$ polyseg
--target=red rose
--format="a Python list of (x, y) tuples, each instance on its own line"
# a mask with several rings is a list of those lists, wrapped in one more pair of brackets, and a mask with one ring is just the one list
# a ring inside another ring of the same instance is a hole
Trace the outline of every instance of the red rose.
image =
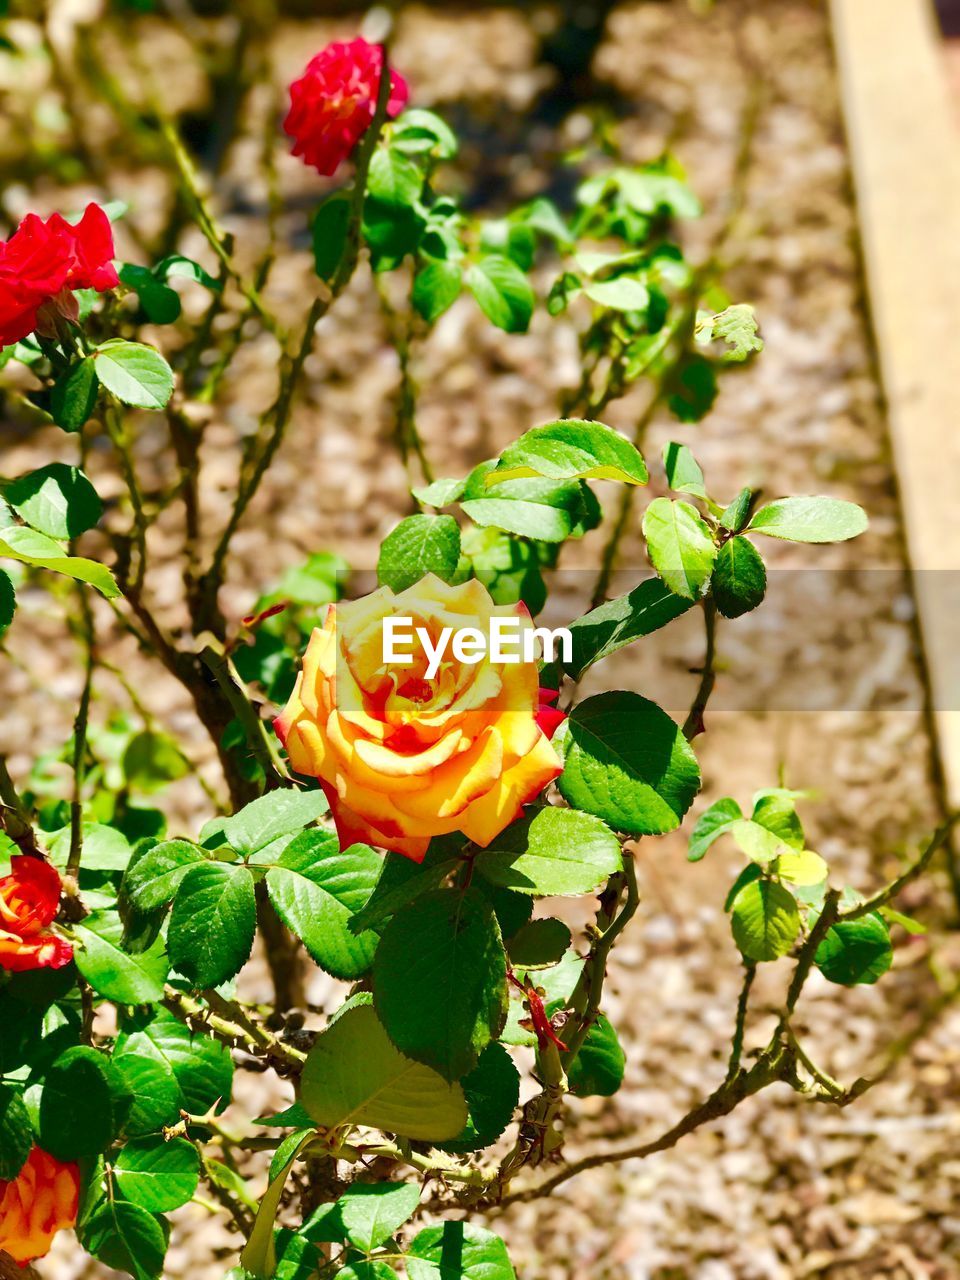
[[(330, 176), (349, 155), (374, 117), (382, 64), (382, 50), (360, 36), (349, 42), (333, 41), (311, 59), (304, 74), (290, 85), (291, 106), (283, 125), (285, 132), (294, 139), (293, 152), (324, 175)], [(387, 115), (394, 118), (408, 101), (409, 89), (403, 78), (391, 68), (391, 81)]]
[(78, 224), (72, 225), (56, 212), (45, 220), (34, 214), (28, 214), (8, 241), (0, 243), (0, 346), (9, 345), (26, 337), (38, 327), (38, 311), (45, 303), (56, 300), (64, 289), (92, 288), (103, 291), (116, 287), (119, 282), (113, 263), (114, 247), (110, 223), (104, 211), (95, 204), (89, 204)]
[(0, 879), (0, 967), (14, 972), (42, 968), (61, 968), (72, 961), (71, 944), (48, 929), (58, 910), (61, 890), (60, 876), (55, 868), (41, 859), (30, 856), (15, 856), (12, 860), (12, 873)]

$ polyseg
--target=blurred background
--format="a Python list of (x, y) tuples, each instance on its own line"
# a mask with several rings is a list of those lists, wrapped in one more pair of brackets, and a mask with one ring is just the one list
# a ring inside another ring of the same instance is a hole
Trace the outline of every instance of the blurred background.
[[(690, 444), (716, 493), (761, 484), (766, 493), (827, 492), (859, 501), (872, 517), (866, 539), (821, 550), (814, 575), (804, 548), (773, 548), (770, 605), (723, 636), (717, 704), (698, 743), (705, 788), (695, 808), (782, 782), (812, 792), (803, 812), (812, 845), (861, 890), (878, 884), (935, 826), (941, 811), (900, 511), (864, 287), (859, 233), (828, 6), (817, 0), (644, 0), (621, 3), (451, 3), (391, 5), (391, 58), (410, 83), (413, 101), (448, 118), (464, 145), (445, 179), (471, 209), (492, 213), (543, 193), (568, 206), (575, 182), (605, 155), (634, 165), (673, 153), (705, 208), (683, 239), (693, 261), (739, 201), (726, 252), (729, 293), (756, 306), (766, 351), (724, 382), (713, 412), (697, 427), (655, 419), (648, 454), (672, 438)], [(327, 40), (356, 34), (368, 11), (348, 0), (10, 0), (0, 37), (0, 218), (8, 233), (25, 212), (79, 209), (89, 198), (128, 205), (116, 229), (120, 257), (146, 264), (175, 249), (215, 267), (177, 198), (144, 87), (155, 84), (244, 262), (252, 266), (275, 234), (279, 247), (267, 294), (278, 313), (296, 319), (314, 279), (307, 217), (331, 185), (290, 157), (279, 127), (286, 85)], [(810, 1106), (786, 1090), (771, 1091), (659, 1156), (586, 1173), (544, 1202), (493, 1215), (523, 1280), (799, 1280), (806, 1277), (947, 1280), (960, 1274), (960, 1011), (948, 1007), (881, 1085), (843, 1113)], [(407, 476), (392, 444), (399, 372), (366, 270), (323, 323), (289, 435), (240, 532), (222, 607), (233, 625), (292, 568), (317, 551), (335, 552), (360, 571), (374, 566), (380, 539), (407, 509)], [(615, 956), (610, 1014), (628, 1050), (627, 1082), (618, 1097), (572, 1104), (569, 1153), (632, 1133), (655, 1133), (712, 1088), (724, 1073), (741, 974), (722, 901), (740, 862), (721, 845), (703, 864), (688, 866), (681, 834), (639, 846), (642, 909)], [(561, 392), (578, 381), (576, 318), (558, 324), (540, 307), (526, 336), (499, 334), (462, 298), (416, 355), (420, 429), (438, 475), (459, 476), (528, 428), (555, 416)], [(909, 1030), (960, 965), (956, 902), (941, 871), (911, 889), (903, 905), (928, 931), (898, 945), (895, 973), (877, 988), (836, 989), (814, 974), (800, 1025), (826, 1069), (846, 1083), (866, 1072), (881, 1048)], [(60, 597), (26, 588), (0, 664), (0, 740), (16, 777), (47, 798), (68, 785), (65, 754), (82, 676)], [(196, 833), (220, 787), (215, 755), (179, 686), (145, 662), (108, 610), (103, 612), (92, 740), (107, 772), (144, 728), (177, 737), (189, 757), (158, 800), (174, 832)], [(273, 394), (277, 349), (261, 331), (241, 349), (207, 425), (201, 492), (215, 529), (227, 518), (239, 447)], [(629, 685), (678, 712), (689, 700), (703, 643), (697, 628), (678, 626), (656, 647), (623, 650), (588, 686)], [(236, 1260), (223, 1219), (193, 1204), (180, 1211), (167, 1266), (171, 1280), (220, 1277)], [(0, 392), (5, 477), (57, 458), (75, 462), (75, 441)], [(181, 625), (178, 513), (160, 511), (151, 529), (151, 597), (167, 626)], [(135, 446), (149, 494), (175, 472), (163, 422), (141, 417)], [(51, 1280), (108, 1274), (65, 1239), (36, 1269)], [(107, 528), (125, 523), (108, 448), (95, 439), (87, 466), (108, 506)], [(766, 967), (747, 1044), (765, 1043), (781, 993), (778, 967)], [(236, 1113), (258, 1114), (290, 1100), (277, 1081), (246, 1077)], [(578, 592), (603, 543), (584, 541), (557, 589), (576, 617)], [(647, 568), (636, 531), (622, 560), (622, 590)], [(610, 425), (629, 430), (639, 406), (629, 395), (609, 409)], [(944, 32), (960, 37), (960, 2), (939, 0)], [(263, 989), (264, 968), (256, 958), (242, 978), (252, 999)], [(205, 299), (180, 280), (185, 315), (198, 317)], [(321, 975), (310, 992), (317, 1016), (332, 995)]]

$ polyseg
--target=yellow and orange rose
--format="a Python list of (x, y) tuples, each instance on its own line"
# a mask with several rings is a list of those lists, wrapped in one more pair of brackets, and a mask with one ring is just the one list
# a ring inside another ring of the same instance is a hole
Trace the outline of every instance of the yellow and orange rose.
[(524, 605), (497, 606), (479, 581), (451, 587), (431, 575), (397, 595), (385, 587), (362, 599), (329, 607), (323, 627), (313, 631), (293, 694), (275, 726), (295, 771), (318, 778), (328, 797), (343, 845), (363, 841), (421, 860), (432, 837), (456, 831), (486, 847), (561, 770), (561, 762), (541, 724), (559, 714), (542, 706), (536, 662), (495, 662), (486, 654), (475, 664), (455, 660), (449, 648), (434, 678), (427, 678), (428, 664), (421, 646), (413, 645), (411, 665), (384, 662), (383, 624), (386, 617), (412, 617), (413, 626), (427, 629), (435, 645), (443, 628), (489, 630), (493, 617), (517, 616), (522, 627), (533, 626)]
[(17, 1177), (8, 1181), (0, 1180), (0, 1251), (7, 1252), (20, 1267), (48, 1253), (56, 1232), (76, 1224), (79, 1195), (79, 1174), (77, 1164), (60, 1162), (35, 1145)]

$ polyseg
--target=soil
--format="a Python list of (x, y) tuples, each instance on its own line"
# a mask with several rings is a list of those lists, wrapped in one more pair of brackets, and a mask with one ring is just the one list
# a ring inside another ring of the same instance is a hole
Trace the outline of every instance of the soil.
[[(678, 1), (617, 5), (594, 64), (595, 98), (556, 127), (534, 111), (547, 76), (536, 64), (537, 38), (528, 10), (400, 8), (394, 54), (422, 104), (448, 112), (470, 134), (462, 173), (471, 175), (470, 203), (495, 209), (506, 197), (564, 188), (551, 159), (588, 133), (587, 111), (611, 110), (626, 160), (640, 163), (671, 145), (708, 211), (688, 237), (694, 256), (726, 213), (750, 66), (761, 68), (765, 93), (742, 210), (729, 245), (729, 295), (755, 304), (767, 349), (748, 367), (726, 377), (714, 412), (694, 429), (658, 416), (645, 450), (652, 460), (671, 438), (690, 444), (717, 494), (756, 483), (767, 493), (823, 492), (858, 500), (871, 514), (869, 535), (833, 549), (770, 544), (771, 598), (757, 614), (720, 629), (720, 684), (697, 748), (705, 780), (695, 813), (723, 794), (741, 799), (781, 779), (812, 794), (804, 809), (812, 846), (828, 859), (839, 883), (876, 887), (937, 823), (938, 809), (902, 531), (862, 288), (855, 215), (825, 8), (814, 0), (696, 6)], [(947, 1280), (960, 1274), (959, 1159), (960, 1010), (952, 1009), (865, 1098), (843, 1111), (816, 1105), (779, 1086), (656, 1157), (581, 1174), (549, 1199), (493, 1215), (523, 1280), (805, 1280), (809, 1277)], [(606, 1008), (628, 1052), (627, 1082), (616, 1098), (571, 1103), (566, 1146), (570, 1157), (626, 1136), (653, 1137), (718, 1084), (725, 1070), (741, 973), (722, 903), (740, 862), (722, 843), (698, 866), (686, 863), (684, 835), (639, 843), (640, 914), (613, 954)], [(234, 624), (286, 566), (321, 548), (338, 551), (359, 569), (373, 567), (379, 540), (405, 509), (406, 476), (392, 444), (396, 359), (385, 341), (372, 284), (365, 272), (323, 325), (299, 408), (271, 473), (238, 535), (223, 607)], [(539, 313), (528, 336), (505, 338), (481, 321), (469, 300), (459, 302), (416, 358), (420, 430), (438, 475), (459, 475), (531, 426), (556, 416), (559, 391), (577, 378), (574, 330)], [(803, 997), (799, 1026), (820, 1066), (848, 1084), (906, 1031), (960, 956), (945, 880), (939, 873), (908, 892), (904, 908), (925, 921), (927, 935), (899, 942), (895, 971), (875, 988), (839, 989), (814, 974)], [(60, 604), (27, 591), (4, 667), (0, 741), (20, 777), (37, 751), (59, 748), (69, 734), (79, 670), (65, 646)], [(246, 346), (208, 433), (202, 487), (213, 530), (226, 518), (238, 442), (272, 393), (276, 352), (270, 338)], [(633, 687), (682, 717), (693, 693), (703, 640), (693, 617), (610, 661), (584, 688)], [(179, 735), (215, 787), (214, 757), (177, 686), (155, 673), (102, 613), (103, 652), (126, 672), (158, 719)], [(223, 1223), (193, 1204), (177, 1213), (167, 1275), (212, 1280), (233, 1264)], [(299, 230), (298, 251), (275, 270), (270, 298), (296, 315), (310, 264), (302, 213), (316, 197), (315, 177), (284, 156), (285, 232)], [(262, 236), (261, 191), (245, 184), (251, 143), (229, 155), (224, 220), (245, 244)], [(171, 557), (182, 535), (173, 512), (152, 533), (152, 591), (166, 620), (176, 622), (180, 573)], [(278, 84), (345, 24), (283, 23), (274, 40)], [(60, 432), (18, 430), (3, 469), (12, 475), (73, 446)], [(603, 535), (591, 535), (556, 585), (574, 617), (592, 585)], [(746, 1051), (763, 1047), (785, 976), (771, 964), (758, 980)], [(289, 1086), (242, 1074), (229, 1120), (289, 1101)], [(184, 779), (165, 798), (174, 828), (194, 833), (208, 804), (194, 778)], [(53, 1280), (106, 1274), (63, 1239), (38, 1269)], [(167, 468), (159, 425), (145, 424), (137, 455), (146, 470)], [(609, 424), (630, 431), (643, 401), (630, 395), (607, 412)], [(625, 585), (647, 566), (635, 530), (620, 562)], [(97, 685), (96, 718), (124, 700), (119, 683), (105, 674)], [(88, 464), (102, 494), (118, 495), (105, 447)], [(148, 175), (119, 176), (146, 212), (154, 198)], [(250, 998), (265, 994), (263, 965), (256, 957), (241, 979)], [(309, 993), (317, 1009), (335, 1004), (334, 984), (318, 976)], [(51, 208), (58, 193), (37, 187)], [(599, 486), (607, 510), (615, 491)]]

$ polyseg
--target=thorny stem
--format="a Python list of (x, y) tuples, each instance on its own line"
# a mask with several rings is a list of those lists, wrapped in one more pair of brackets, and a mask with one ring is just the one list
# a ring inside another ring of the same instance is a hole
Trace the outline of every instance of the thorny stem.
[(731, 1080), (740, 1070), (745, 1030), (746, 1017), (748, 1009), (751, 989), (756, 973), (756, 963), (744, 958), (744, 977), (738, 1001), (735, 1028), (732, 1042), (727, 1074), (727, 1081)]
[(163, 1003), (166, 1008), (193, 1030), (201, 1033), (205, 1031), (229, 1047), (242, 1050), (253, 1056), (261, 1056), (273, 1061), (277, 1068), (287, 1074), (301, 1070), (306, 1055), (279, 1039), (265, 1027), (245, 1017), (240, 1021), (235, 1021), (233, 1011), (229, 1017), (213, 1011), (200, 1001), (171, 986), (166, 985)]
[(618, 938), (635, 915), (640, 901), (634, 860), (629, 848), (623, 849), (623, 865), (622, 878), (626, 888), (626, 897), (623, 905), (592, 945), (581, 980), (583, 987), (573, 994), (574, 1009), (579, 999), (583, 1006), (572, 1034), (564, 1032), (567, 1050), (560, 1059), (564, 1070), (569, 1071), (599, 1013), (610, 952)]
[(77, 714), (74, 724), (74, 735), (72, 765), (73, 773), (73, 792), (70, 809), (70, 848), (64, 876), (68, 883), (75, 883), (81, 863), (83, 836), (82, 820), (83, 816), (83, 791), (86, 761), (88, 721), (94, 671), (96, 660), (94, 625), (91, 608), (83, 586), (78, 583), (77, 590), (80, 607), (81, 631), (85, 652), (85, 675)]
[(682, 731), (687, 740), (691, 740), (704, 731), (704, 714), (715, 685), (716, 675), (716, 640), (717, 608), (712, 598), (708, 598), (702, 602), (705, 627), (705, 652), (699, 685)]
[(223, 579), (226, 560), (232, 538), (283, 440), (290, 417), (295, 393), (304, 364), (313, 347), (316, 326), (352, 278), (359, 256), (364, 198), (370, 164), (387, 114), (390, 86), (390, 70), (385, 50), (382, 46), (382, 60), (377, 102), (373, 119), (358, 149), (345, 248), (327, 295), (316, 298), (312, 304), (297, 348), (292, 357), (287, 354), (282, 371), (278, 395), (263, 424), (270, 423), (269, 434), (247, 479), (242, 478), (231, 514), (218, 542), (209, 569), (202, 579), (199, 605), (205, 626), (219, 622), (216, 596)]
[(392, 304), (383, 281), (377, 276), (376, 283), (389, 337), (397, 355), (400, 378), (397, 396), (395, 435), (398, 449), (405, 466), (408, 462), (411, 447), (417, 458), (424, 481), (429, 484), (434, 481), (434, 474), (416, 423), (416, 387), (411, 370), (412, 346), (412, 326), (409, 320), (399, 315)]
[(2, 805), (3, 826), (6, 832), (24, 854), (38, 857), (42, 856), (28, 812), (11, 778), (5, 756), (0, 755), (0, 801)]
[(227, 246), (227, 236), (210, 210), (200, 185), (198, 175), (173, 123), (160, 107), (158, 94), (151, 93), (151, 108), (157, 117), (162, 137), (180, 178), (183, 189), (191, 205), (199, 228), (224, 269), (232, 278), (266, 329), (284, 345), (287, 337), (279, 323), (267, 308), (255, 286), (246, 279), (235, 262)]

